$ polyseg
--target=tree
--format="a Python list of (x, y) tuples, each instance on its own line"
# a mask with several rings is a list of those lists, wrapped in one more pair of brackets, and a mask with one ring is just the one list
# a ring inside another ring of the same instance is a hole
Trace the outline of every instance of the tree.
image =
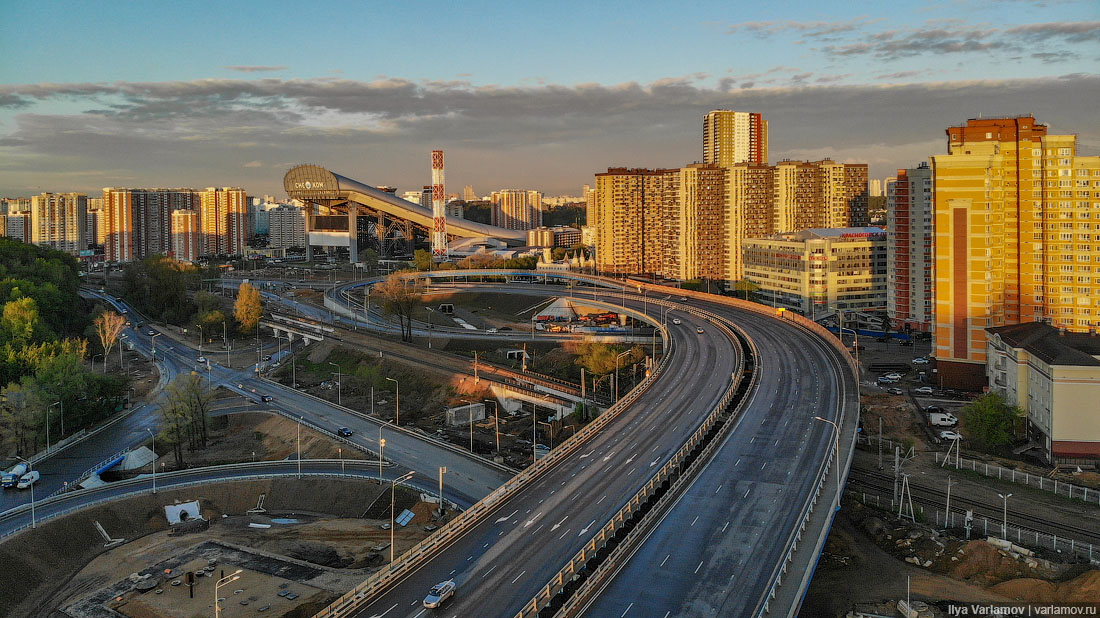
[(123, 316), (112, 311), (104, 311), (94, 319), (93, 324), (98, 337), (104, 350), (104, 372), (110, 351), (118, 340), (118, 336), (125, 327), (126, 320)]
[(984, 395), (966, 404), (962, 409), (962, 423), (970, 439), (979, 446), (989, 450), (998, 450), (1012, 443), (1014, 439), (1016, 425), (1023, 412), (1019, 407), (1009, 405), (1000, 393), (992, 392)]
[(208, 441), (208, 419), (211, 406), (214, 400), (214, 393), (196, 372), (177, 376), (166, 388), (164, 401), (159, 408), (166, 425), (164, 433), (167, 444), (173, 448), (178, 468), (183, 466), (183, 446), (186, 442), (189, 451), (206, 449)]
[(369, 273), (373, 273), (377, 271), (379, 264), (379, 253), (372, 248), (366, 248), (359, 252), (358, 260), (363, 264), (363, 268)]
[(750, 294), (754, 293), (760, 289), (760, 286), (748, 279), (741, 279), (733, 283), (734, 291), (743, 293), (744, 300), (750, 300)]
[(495, 255), (484, 250), (478, 250), (477, 252), (459, 261), (458, 266), (463, 269), (474, 269), (497, 268), (503, 264), (503, 260)]
[(248, 282), (240, 284), (234, 310), (234, 316), (240, 326), (241, 332), (250, 333), (258, 326), (263, 310), (260, 292)]
[(19, 345), (24, 345), (34, 340), (36, 332), (39, 327), (39, 315), (36, 301), (29, 297), (25, 297), (10, 301), (4, 304), (0, 325), (5, 339)]
[(433, 261), (432, 255), (429, 251), (422, 249), (418, 249), (414, 251), (414, 257), (413, 264), (417, 271), (427, 271), (431, 269)]
[(383, 310), (388, 314), (398, 315), (403, 341), (412, 341), (412, 319), (413, 311), (421, 304), (423, 293), (423, 286), (417, 281), (411, 281), (402, 277), (400, 273), (393, 273), (382, 282), (374, 286), (374, 290), (383, 298)]

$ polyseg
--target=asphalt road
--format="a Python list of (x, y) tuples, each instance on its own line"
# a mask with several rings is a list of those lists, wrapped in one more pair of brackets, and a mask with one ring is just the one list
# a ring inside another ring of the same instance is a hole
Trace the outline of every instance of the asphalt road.
[[(700, 319), (673, 310), (669, 316), (682, 318), (683, 325), (669, 325), (674, 339), (668, 366), (639, 402), (631, 406), (600, 433), (571, 456), (496, 509), (488, 518), (356, 615), (361, 616), (421, 616), (426, 612), (420, 603), (431, 585), (453, 577), (458, 583), (458, 593), (438, 614), (486, 617), (511, 616), (590, 538), (684, 442), (718, 401), (730, 383), (737, 360), (736, 345)], [(628, 298), (628, 305), (640, 310), (641, 304)], [(703, 335), (696, 332), (697, 323), (704, 327)]]
[[(788, 532), (799, 525), (800, 505), (812, 491), (816, 469), (833, 445), (833, 426), (812, 418), (817, 415), (836, 421), (841, 383), (833, 366), (846, 367), (827, 345), (794, 327), (776, 328), (776, 321), (712, 306), (716, 312), (730, 314), (757, 345), (759, 383), (743, 413), (710, 462), (601, 593), (588, 607), (585, 616), (657, 617), (751, 616), (769, 590), (772, 568), (782, 559)], [(843, 399), (853, 406), (857, 401), (854, 377), (845, 375)]]

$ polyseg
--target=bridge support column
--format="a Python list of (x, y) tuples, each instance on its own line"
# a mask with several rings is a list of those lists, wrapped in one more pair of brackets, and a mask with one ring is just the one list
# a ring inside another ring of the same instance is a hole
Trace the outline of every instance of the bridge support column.
[(348, 207), (348, 214), (349, 252), (350, 263), (355, 264), (358, 260), (358, 206), (353, 202), (349, 202)]
[(304, 210), (305, 224), (304, 226), (306, 239), (305, 243), (306, 255), (306, 262), (313, 262), (313, 250), (310, 242), (311, 220), (314, 213), (314, 206), (312, 203), (308, 203)]

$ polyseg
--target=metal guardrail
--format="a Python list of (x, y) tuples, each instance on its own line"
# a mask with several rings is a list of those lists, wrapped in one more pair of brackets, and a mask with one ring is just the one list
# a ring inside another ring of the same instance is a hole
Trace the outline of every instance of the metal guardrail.
[[(995, 477), (999, 480), (1030, 486), (1045, 491), (1050, 491), (1057, 495), (1063, 495), (1071, 499), (1081, 500), (1090, 504), (1095, 503), (1100, 507), (1100, 490), (1077, 485), (1038, 475), (1034, 475), (998, 465), (962, 457), (949, 457), (945, 454), (935, 451), (935, 462), (939, 465), (946, 457), (948, 466), (952, 466), (957, 469), (968, 470), (991, 478)], [(957, 460), (959, 465), (954, 465)]]
[[(67, 509), (37, 517), (39, 523), (105, 503), (128, 497), (150, 485), (151, 480), (147, 475), (87, 489), (77, 490), (88, 497), (120, 488), (135, 489), (122, 495), (115, 495), (84, 501)], [(215, 470), (227, 471), (288, 465), (288, 460), (248, 462), (157, 473), (158, 480), (170, 482), (175, 478), (208, 473)], [(213, 478), (173, 484), (162, 488), (165, 490), (224, 482), (233, 482), (266, 478), (283, 478), (297, 475), (296, 470), (291, 472), (244, 475), (228, 478)], [(345, 467), (364, 468), (364, 472), (373, 472), (379, 465), (378, 461), (364, 460), (316, 459), (302, 461), (312, 464), (340, 464)], [(69, 492), (62, 495), (55, 495), (35, 502), (36, 510), (60, 501), (75, 499), (77, 492)], [(365, 478), (376, 478), (378, 474), (340, 474), (302, 471), (301, 476), (319, 476)], [(0, 514), (0, 523), (30, 510), (29, 505), (22, 505)], [(29, 523), (0, 534), (0, 540), (31, 527)], [(393, 463), (383, 463), (387, 467), (392, 467)], [(400, 483), (412, 487), (410, 483)]]
[(476, 504), (446, 524), (432, 535), (404, 553), (387, 568), (380, 570), (316, 614), (313, 618), (342, 618), (357, 612), (360, 608), (480, 523), (501, 504), (515, 495), (580, 448), (583, 443), (594, 436), (639, 398), (660, 375), (667, 365), (671, 343), (667, 330), (662, 326), (660, 330), (667, 351), (650, 376), (610, 408), (549, 453), (486, 496)]
[[(520, 618), (536, 615), (552, 601), (574, 578), (587, 562), (603, 548), (666, 481), (671, 481), (671, 485), (616, 547), (612, 554), (591, 573), (563, 606), (554, 614), (556, 618), (563, 618), (578, 615), (605, 580), (619, 568), (619, 562), (634, 544), (647, 534), (667, 506), (675, 500), (709, 461), (721, 443), (720, 434), (728, 430), (742, 411), (745, 400), (738, 402), (737, 409), (729, 413), (720, 430), (692, 460), (685, 470), (680, 469), (698, 445), (727, 411), (740, 386), (746, 364), (744, 350), (729, 389), (698, 430), (625, 506), (593, 537), (585, 545), (515, 617)], [(754, 344), (741, 332), (743, 340), (748, 343), (755, 369), (757, 354)], [(746, 393), (756, 384), (759, 374), (754, 369)], [(713, 322), (733, 337), (729, 328), (720, 322)]]

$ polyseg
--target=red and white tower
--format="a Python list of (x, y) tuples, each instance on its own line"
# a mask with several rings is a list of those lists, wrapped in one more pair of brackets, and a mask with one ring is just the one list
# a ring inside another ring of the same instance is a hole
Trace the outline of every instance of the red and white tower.
[(444, 155), (442, 150), (432, 150), (432, 204), (434, 225), (432, 236), (432, 246), (433, 256), (438, 259), (446, 259), (448, 250), (447, 241), (444, 172)]

